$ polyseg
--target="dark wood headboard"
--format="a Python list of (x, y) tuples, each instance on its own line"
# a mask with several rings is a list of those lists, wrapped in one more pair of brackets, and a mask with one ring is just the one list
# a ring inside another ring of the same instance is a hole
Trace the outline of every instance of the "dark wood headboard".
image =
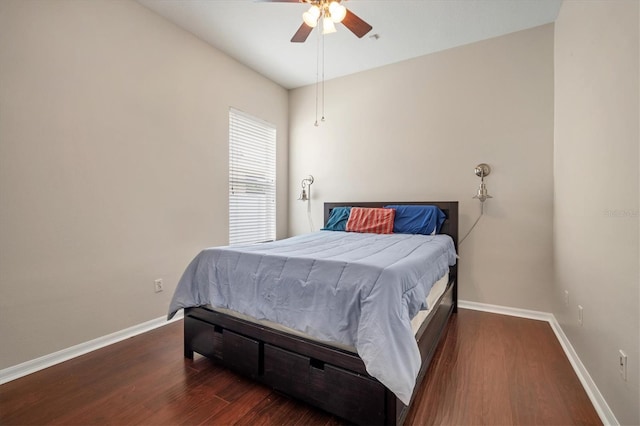
[(395, 204), (405, 205), (409, 204), (414, 205), (434, 205), (441, 209), (446, 214), (446, 219), (442, 226), (440, 233), (449, 235), (453, 238), (456, 249), (458, 244), (458, 201), (448, 201), (444, 202), (434, 201), (408, 202), (397, 202), (328, 202), (324, 203), (324, 223), (326, 223), (329, 217), (331, 210), (335, 207), (342, 207), (346, 206), (374, 208)]

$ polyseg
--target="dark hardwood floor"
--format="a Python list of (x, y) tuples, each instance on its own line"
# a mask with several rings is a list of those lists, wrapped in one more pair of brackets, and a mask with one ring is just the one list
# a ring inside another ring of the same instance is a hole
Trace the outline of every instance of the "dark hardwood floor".
[[(177, 424), (264, 425), (298, 424), (303, 425), (339, 425), (341, 420), (234, 374), (203, 357), (197, 357), (192, 361), (183, 358), (182, 320), (0, 386), (0, 425), (48, 424), (81, 425), (101, 424), (122, 425), (136, 424), (153, 425)], [(409, 425), (464, 425), (468, 424), (525, 425), (579, 425), (602, 424), (549, 325), (543, 322), (460, 309), (452, 319), (405, 423)]]

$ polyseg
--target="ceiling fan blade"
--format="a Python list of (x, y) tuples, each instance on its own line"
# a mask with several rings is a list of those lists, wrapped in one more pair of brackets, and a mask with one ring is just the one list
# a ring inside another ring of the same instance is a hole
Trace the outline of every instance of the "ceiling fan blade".
[(313, 29), (313, 28), (308, 26), (307, 24), (303, 23), (299, 28), (292, 38), (291, 41), (292, 42), (300, 43), (305, 42), (309, 35)]
[(359, 38), (361, 38), (371, 30), (372, 26), (347, 9), (346, 11), (346, 15), (342, 22), (345, 26)]

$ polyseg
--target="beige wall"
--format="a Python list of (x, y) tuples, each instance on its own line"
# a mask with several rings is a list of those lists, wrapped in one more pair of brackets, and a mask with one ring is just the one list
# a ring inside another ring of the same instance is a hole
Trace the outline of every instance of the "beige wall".
[[(554, 313), (588, 371), (621, 424), (640, 424), (639, 401), (640, 296), (639, 291), (639, 187), (638, 183), (639, 109), (639, 13), (637, 1), (565, 1), (556, 22), (555, 35), (555, 196), (554, 230), (556, 285), (552, 295)], [(628, 355), (628, 381), (623, 381), (618, 372), (618, 349), (623, 349)], [(584, 322), (580, 327), (577, 320), (577, 304), (584, 306)], [(562, 294), (569, 290), (569, 307), (564, 306)]]
[(309, 232), (305, 205), (294, 197), (300, 190), (300, 180), (308, 174), (314, 174), (312, 215), (315, 228), (322, 227), (322, 203), (326, 201), (367, 200), (460, 200), (460, 233), (466, 233), (480, 212), (480, 203), (472, 198), (480, 182), (473, 172), (476, 164), (488, 162), (494, 170), (486, 180), (490, 194), (496, 197), (486, 202), (485, 215), (460, 248), (460, 298), (472, 301), (545, 311), (550, 311), (548, 295), (552, 285), (553, 106), (553, 25), (547, 25), (333, 80), (326, 83), (326, 122), (315, 128), (315, 87), (300, 88), (290, 93), (290, 234)]
[[(0, 337), (0, 368), (11, 366), (166, 314), (170, 297), (182, 271), (202, 247), (227, 243), (228, 108), (232, 106), (276, 124), (278, 132), (278, 236), (287, 236), (287, 174), (288, 92), (132, 1), (48, 1), (1, 0), (0, 5)], [(155, 278), (164, 278), (165, 291), (155, 295), (152, 286)]]

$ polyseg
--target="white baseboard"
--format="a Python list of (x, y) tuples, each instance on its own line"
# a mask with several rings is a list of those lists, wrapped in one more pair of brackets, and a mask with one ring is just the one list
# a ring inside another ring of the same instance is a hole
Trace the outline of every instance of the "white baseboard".
[(550, 313), (501, 306), (474, 302), (469, 301), (459, 300), (458, 305), (459, 308), (481, 311), (550, 322), (549, 323), (565, 353), (581, 383), (599, 416), (604, 425), (618, 426), (619, 423), (582, 362), (575, 351), (554, 315)]
[(555, 318), (551, 313), (508, 307), (504, 306), (487, 304), (469, 301), (459, 300), (458, 305), (459, 308), (474, 310), (493, 313), (530, 319), (545, 321), (549, 322)]
[(17, 365), (0, 370), (0, 385), (54, 365), (126, 339), (149, 331), (163, 326), (180, 319), (184, 316), (181, 310), (172, 320), (167, 321), (166, 316), (154, 319), (105, 336), (64, 349)]

